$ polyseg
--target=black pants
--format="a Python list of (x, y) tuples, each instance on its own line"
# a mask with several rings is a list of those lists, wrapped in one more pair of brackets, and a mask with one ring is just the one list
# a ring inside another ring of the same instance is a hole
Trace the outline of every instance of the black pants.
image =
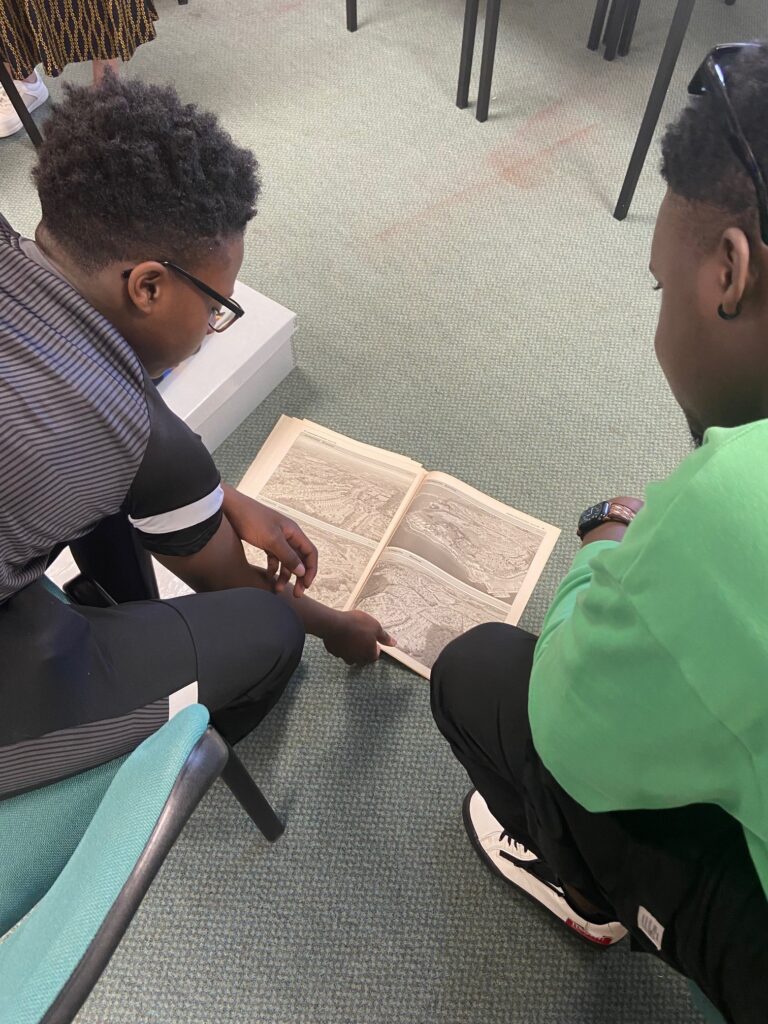
[(72, 548), (78, 560), (111, 595), (128, 602), (104, 609), (63, 604), (40, 581), (27, 587), (0, 606), (0, 798), (52, 782), (125, 754), (163, 724), (183, 704), (198, 701), (209, 708), (215, 725), (232, 744), (256, 727), (275, 704), (301, 659), (305, 631), (294, 612), (276, 596), (249, 588), (194, 595), (170, 600), (131, 600), (154, 586), (143, 553), (132, 546), (129, 528), (110, 521)]
[[(697, 805), (668, 810), (594, 814), (572, 800), (545, 768), (533, 746), (528, 716), (528, 688), (536, 637), (510, 626), (493, 623), (476, 628), (447, 646), (432, 672), (432, 708), (436, 723), (502, 827), (541, 856), (564, 883), (579, 890), (587, 899), (622, 922), (631, 934), (634, 947), (654, 954), (697, 983), (728, 1020), (740, 1024), (764, 1024), (768, 1017), (768, 902), (752, 863), (741, 826), (715, 805)], [(664, 930), (658, 950), (639, 926), (641, 907), (650, 912)]]

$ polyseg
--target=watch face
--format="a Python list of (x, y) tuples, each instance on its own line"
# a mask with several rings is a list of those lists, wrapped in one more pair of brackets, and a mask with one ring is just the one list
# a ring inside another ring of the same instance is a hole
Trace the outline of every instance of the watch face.
[(578, 527), (580, 535), (604, 521), (610, 507), (609, 502), (605, 501), (597, 504), (587, 509), (581, 516), (579, 520)]
[(599, 520), (606, 514), (607, 510), (605, 507), (607, 503), (602, 502), (591, 507), (584, 512), (580, 519), (580, 525), (584, 526), (590, 524)]

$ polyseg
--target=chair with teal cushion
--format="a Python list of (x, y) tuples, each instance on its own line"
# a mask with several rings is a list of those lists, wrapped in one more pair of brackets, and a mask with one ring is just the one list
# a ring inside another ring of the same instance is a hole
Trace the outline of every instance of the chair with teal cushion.
[(205, 792), (220, 775), (266, 837), (273, 841), (283, 832), (282, 824), (228, 744), (209, 725), (209, 713), (202, 705), (191, 705), (180, 712), (128, 756), (47, 787), (0, 801), (0, 1024), (68, 1024), (76, 1015), (108, 962), (173, 843)]

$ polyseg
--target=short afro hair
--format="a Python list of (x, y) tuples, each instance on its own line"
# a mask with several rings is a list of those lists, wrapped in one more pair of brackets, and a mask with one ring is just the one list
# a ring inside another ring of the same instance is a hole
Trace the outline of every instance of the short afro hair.
[[(730, 144), (728, 127), (711, 96), (694, 96), (675, 122), (667, 127), (662, 142), (662, 174), (672, 192), (686, 201), (705, 204), (732, 216), (754, 242), (760, 238), (756, 191), (753, 182)], [(727, 68), (728, 95), (747, 139), (764, 174), (768, 173), (768, 46), (762, 42), (759, 47), (744, 50)]]
[(65, 100), (53, 107), (33, 175), (40, 198), (44, 227), (82, 269), (93, 270), (119, 260), (168, 259), (195, 266), (221, 241), (242, 233), (254, 213), (260, 186), (257, 161), (251, 152), (235, 144), (212, 114), (182, 103), (174, 89), (106, 75), (98, 88), (65, 86)]

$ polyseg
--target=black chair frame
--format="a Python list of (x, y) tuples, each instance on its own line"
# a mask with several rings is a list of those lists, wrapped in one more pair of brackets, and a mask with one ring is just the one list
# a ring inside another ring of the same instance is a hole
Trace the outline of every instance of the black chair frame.
[(214, 729), (209, 728), (195, 745), (175, 782), (148, 842), (116, 900), (76, 968), (42, 1019), (41, 1024), (70, 1024), (82, 1006), (106, 967), (166, 857), (195, 808), (217, 778), (221, 777), (264, 836), (272, 843), (285, 831), (283, 825), (230, 745)]

